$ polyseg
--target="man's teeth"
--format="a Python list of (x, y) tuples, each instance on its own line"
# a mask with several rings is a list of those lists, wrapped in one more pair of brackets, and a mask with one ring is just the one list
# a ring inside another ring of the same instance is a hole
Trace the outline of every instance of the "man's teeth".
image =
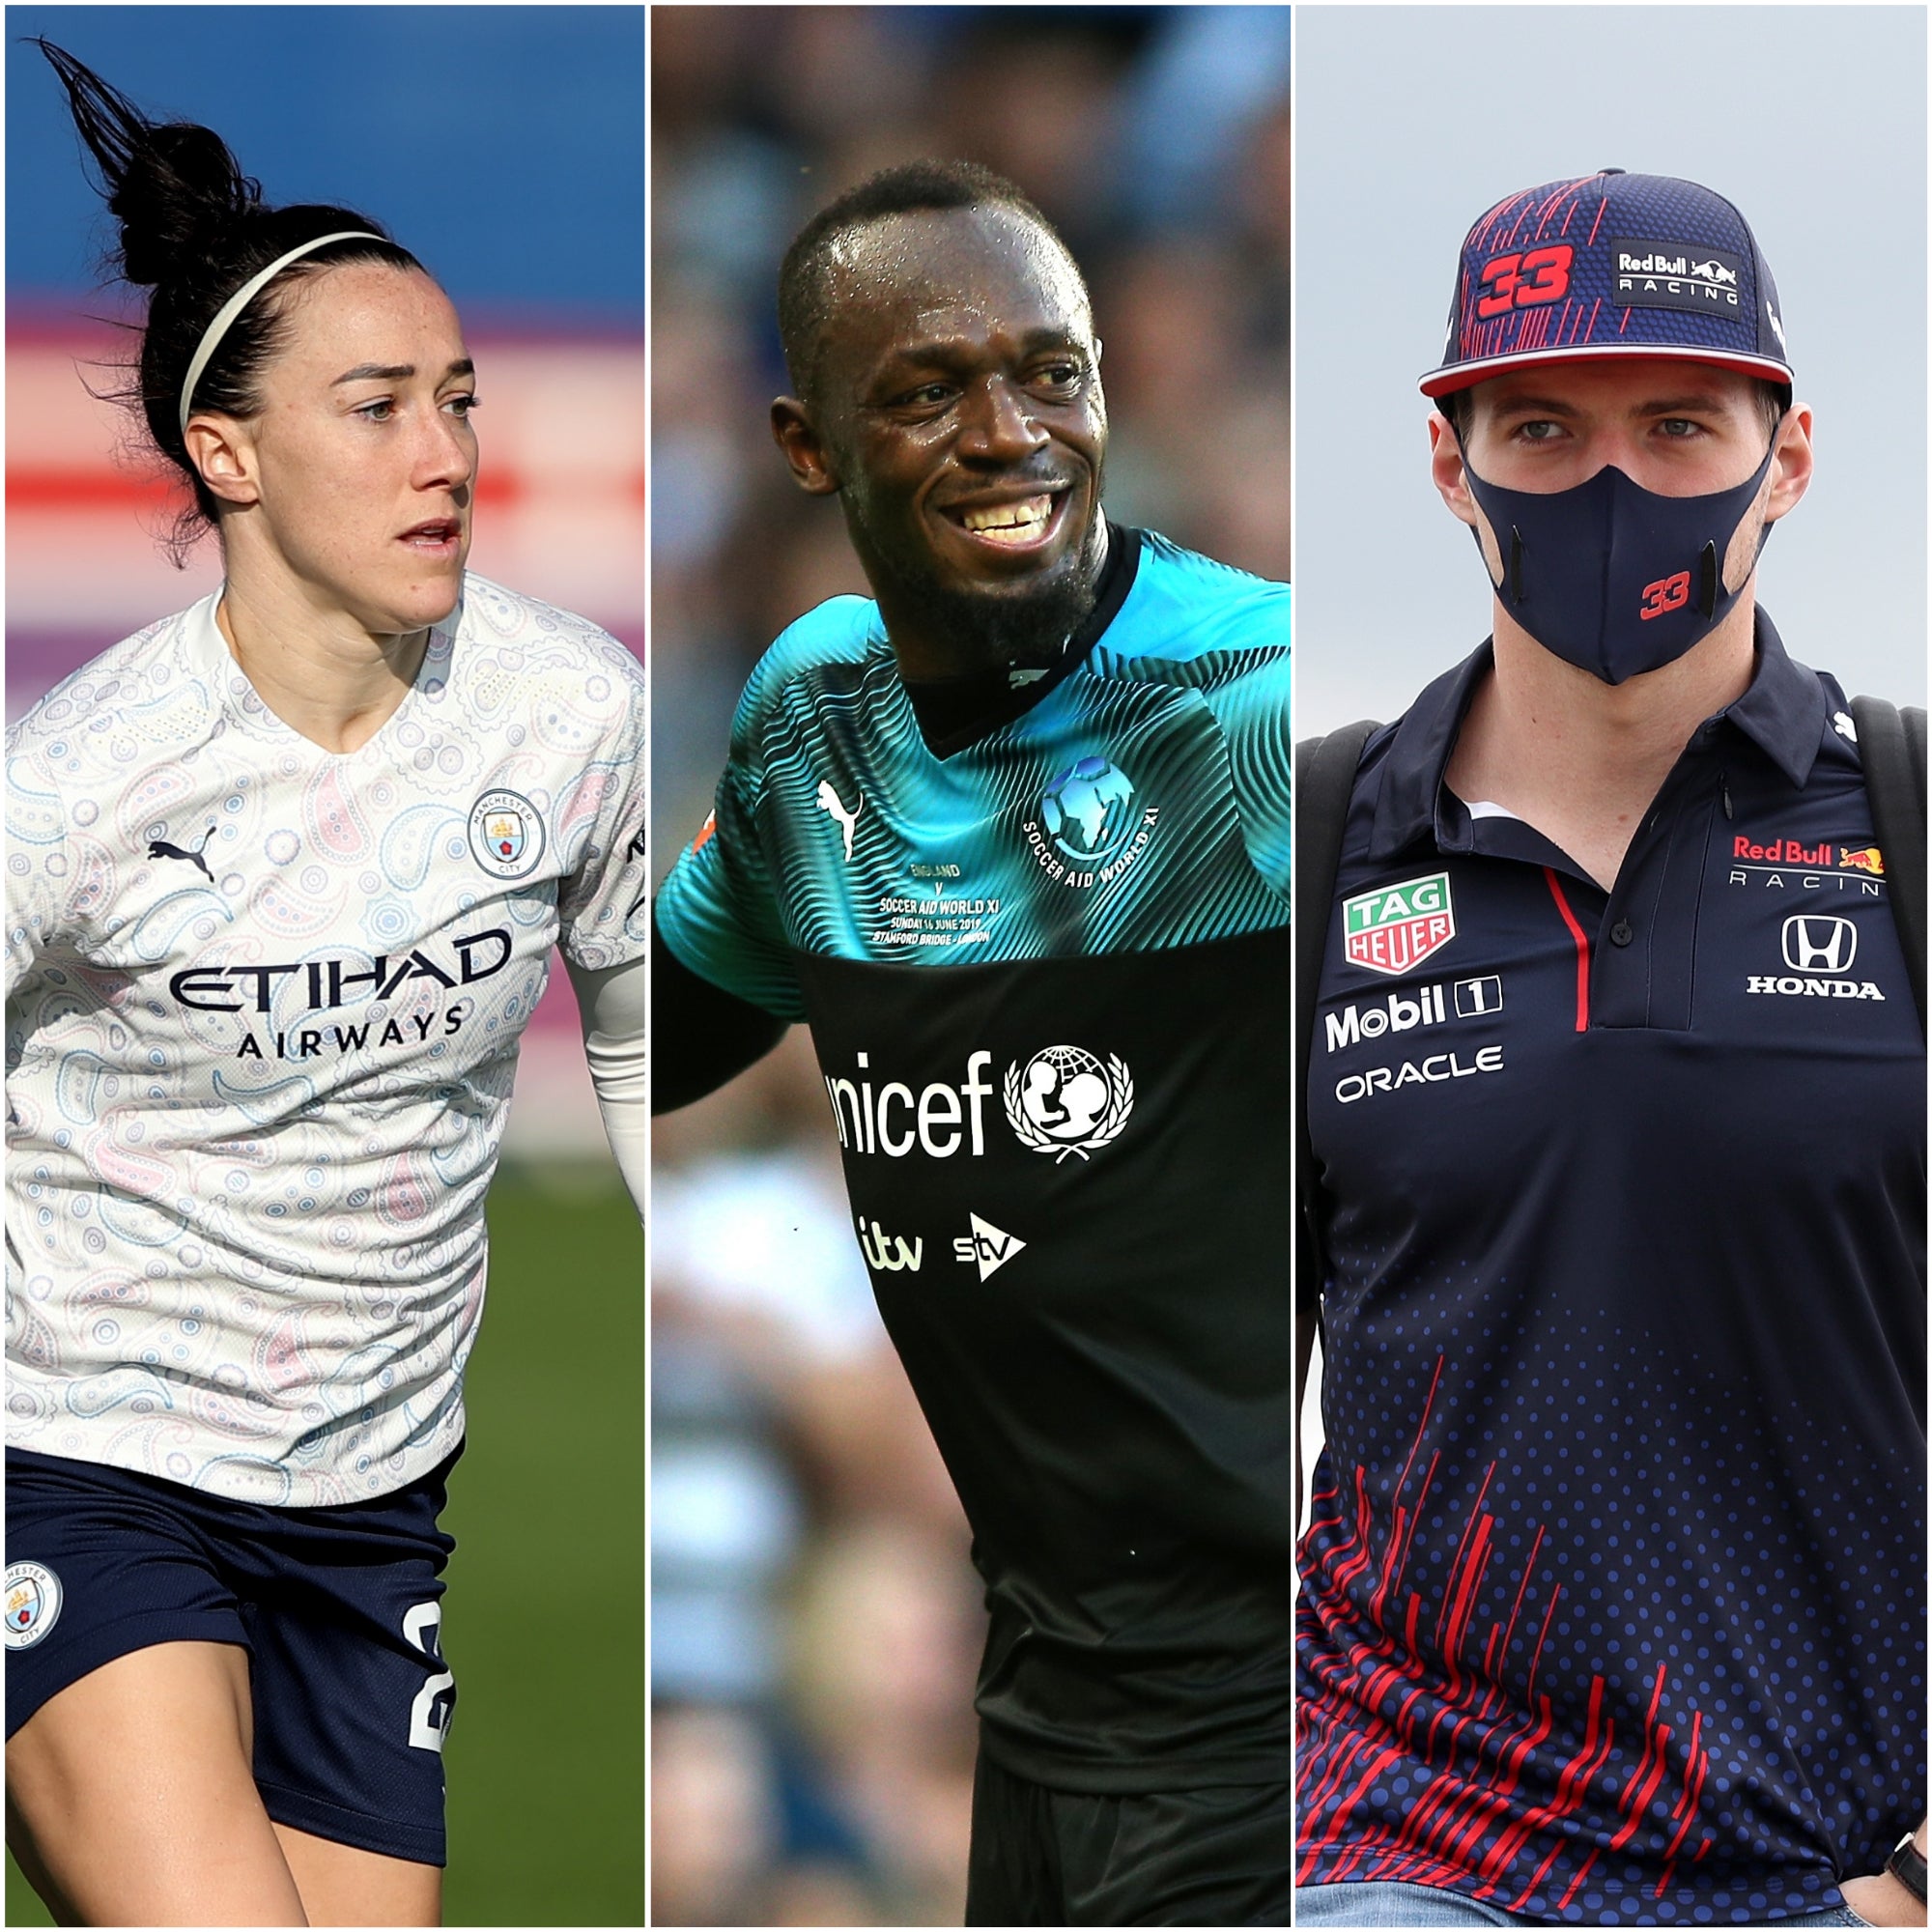
[(1043, 494), (1014, 503), (964, 511), (961, 521), (968, 531), (998, 542), (1018, 544), (1036, 541), (1043, 534), (1052, 513), (1052, 497)]

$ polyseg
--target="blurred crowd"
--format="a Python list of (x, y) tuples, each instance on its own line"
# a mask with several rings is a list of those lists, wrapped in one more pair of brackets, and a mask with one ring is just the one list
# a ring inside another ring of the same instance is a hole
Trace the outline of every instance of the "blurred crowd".
[[(865, 589), (835, 504), (797, 492), (768, 437), (767, 405), (786, 387), (775, 321), (776, 268), (790, 237), (823, 202), (875, 169), (921, 156), (978, 159), (1015, 180), (1061, 228), (1093, 288), (1112, 430), (1104, 497), (1111, 515), (1270, 578), (1289, 576), (1289, 33), (1286, 8), (678, 8), (652, 10), (654, 838), (661, 871), (704, 820), (737, 694), (756, 658), (785, 625), (830, 594)], [(971, 1689), (983, 1624), (958, 1506), (877, 1317), (844, 1205), (820, 1078), (802, 1028), (779, 1053), (718, 1096), (657, 1123), (653, 1236), (653, 1921), (662, 1924), (960, 1922), (974, 1747)]]

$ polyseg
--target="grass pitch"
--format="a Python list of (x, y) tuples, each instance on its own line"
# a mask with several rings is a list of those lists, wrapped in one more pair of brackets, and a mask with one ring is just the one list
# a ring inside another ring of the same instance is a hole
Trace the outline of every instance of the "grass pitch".
[[(447, 1753), (449, 1841), (444, 1921), (451, 1925), (638, 1925), (644, 1922), (644, 1287), (642, 1247), (635, 1213), (609, 1167), (536, 1174), (504, 1170), (490, 1196), (491, 1279), (482, 1333), (468, 1375), (469, 1446), (452, 1478), (443, 1525), (456, 1537), (441, 1641), (460, 1689)], [(52, 1922), (9, 1858), (5, 1921), (12, 1927)]]

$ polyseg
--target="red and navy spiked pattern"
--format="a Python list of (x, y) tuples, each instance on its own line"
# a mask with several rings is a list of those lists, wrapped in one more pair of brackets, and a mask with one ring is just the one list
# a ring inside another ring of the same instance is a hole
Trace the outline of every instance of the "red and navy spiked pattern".
[(1419, 382), (1424, 394), (1438, 397), (1512, 368), (1567, 360), (1631, 355), (1711, 361), (1781, 384), (1792, 380), (1775, 285), (1747, 222), (1728, 201), (1694, 183), (1606, 171), (1538, 185), (1503, 199), (1477, 220), (1463, 242), (1441, 363)]
[[(1495, 1562), (1495, 1514), (1486, 1508), (1497, 1464), (1488, 1465), (1435, 1602), (1406, 1582), (1418, 1532), (1430, 1520), (1440, 1451), (1418, 1469), (1444, 1371), (1441, 1356), (1384, 1524), (1377, 1521), (1366, 1470), (1357, 1466), (1346, 1488), (1334, 1474), (1317, 1489), (1303, 1564), (1297, 1884), (1405, 1882), (1456, 1889), (1513, 1912), (1566, 1913), (1602, 1861), (1644, 1861), (1657, 1874), (1645, 1889), (1659, 1900), (1713, 1842), (1699, 1827), (1699, 1803), (1710, 1769), (1701, 1711), (1673, 1709), (1665, 1664), (1658, 1662), (1636, 1734), (1621, 1737), (1604, 1675), (1591, 1674), (1583, 1712), (1560, 1712), (1537, 1676), (1565, 1584), (1549, 1571), (1541, 1526), (1514, 1578)], [(1398, 1781), (1409, 1789), (1406, 1805), (1388, 1803)]]

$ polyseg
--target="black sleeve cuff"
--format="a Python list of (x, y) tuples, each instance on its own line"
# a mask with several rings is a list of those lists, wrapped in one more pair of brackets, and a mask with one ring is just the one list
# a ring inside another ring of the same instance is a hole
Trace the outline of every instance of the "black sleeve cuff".
[(653, 911), (651, 931), (652, 1053), (651, 1092), (653, 1115), (676, 1110), (716, 1090), (776, 1046), (788, 1029), (789, 1022), (719, 987), (683, 965), (664, 940)]

